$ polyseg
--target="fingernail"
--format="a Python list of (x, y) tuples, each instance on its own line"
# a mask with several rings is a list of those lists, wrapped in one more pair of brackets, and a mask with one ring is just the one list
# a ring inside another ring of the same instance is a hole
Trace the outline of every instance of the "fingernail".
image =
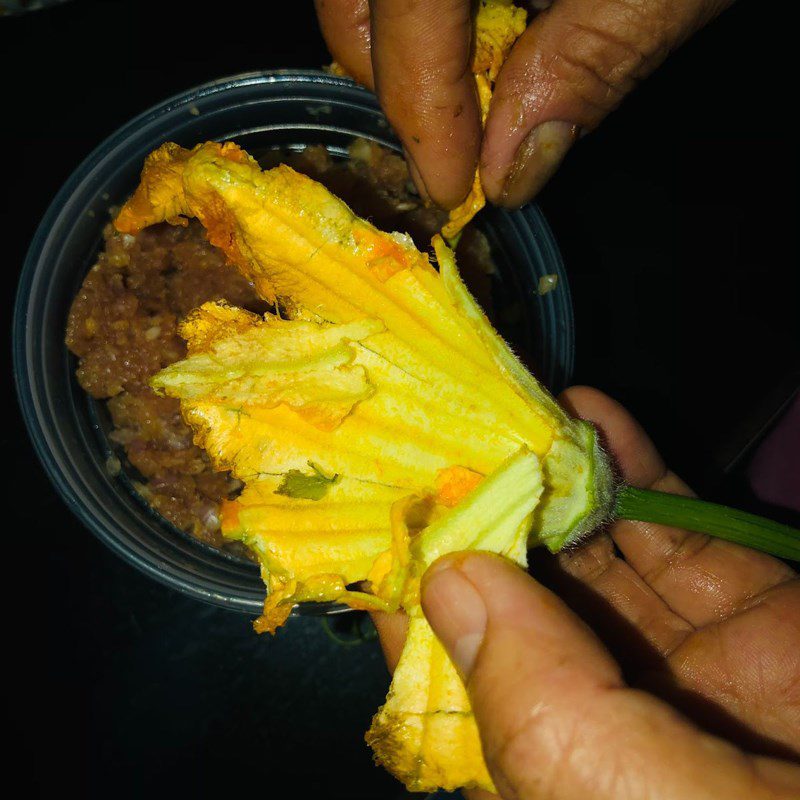
[(500, 205), (513, 207), (520, 206), (529, 200), (540, 190), (553, 174), (580, 133), (580, 127), (571, 123), (560, 121), (548, 121), (537, 126), (530, 132), (519, 147), (506, 179), (500, 199)]
[(468, 680), (473, 668), (485, 634), (487, 621), (487, 610), (481, 595), (459, 569), (458, 560), (444, 558), (432, 566), (424, 576), (422, 586), (422, 604), (426, 617), (464, 680)]

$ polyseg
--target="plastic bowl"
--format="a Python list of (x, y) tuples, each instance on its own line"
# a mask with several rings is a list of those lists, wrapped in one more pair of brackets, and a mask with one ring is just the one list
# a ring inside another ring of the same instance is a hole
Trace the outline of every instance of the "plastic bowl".
[[(205, 601), (254, 614), (261, 610), (265, 590), (255, 565), (198, 542), (153, 512), (136, 492), (128, 473), (110, 474), (106, 465), (114, 452), (106, 435), (109, 425), (104, 403), (90, 400), (74, 379), (76, 363), (64, 344), (66, 318), (72, 300), (98, 252), (109, 206), (122, 202), (135, 188), (145, 155), (168, 139), (188, 147), (202, 140), (234, 140), (250, 151), (273, 147), (298, 148), (318, 143), (343, 156), (350, 140), (360, 136), (397, 149), (397, 143), (373, 95), (350, 81), (318, 72), (279, 72), (252, 73), (210, 83), (167, 100), (136, 118), (107, 139), (77, 169), (53, 200), (32, 241), (21, 275), (16, 304), (13, 337), (15, 375), (22, 412), (38, 456), (65, 503), (96, 536), (135, 567), (171, 587)], [(507, 310), (504, 335), (531, 356), (541, 379), (556, 391), (568, 382), (573, 364), (573, 318), (568, 286), (557, 246), (539, 209), (529, 206), (517, 212), (485, 209), (477, 221), (489, 240), (498, 274), (495, 288)], [(536, 291), (540, 276), (557, 274), (557, 289), (542, 296)], [(303, 607), (303, 613), (331, 613), (339, 609), (326, 605), (322, 608)]]

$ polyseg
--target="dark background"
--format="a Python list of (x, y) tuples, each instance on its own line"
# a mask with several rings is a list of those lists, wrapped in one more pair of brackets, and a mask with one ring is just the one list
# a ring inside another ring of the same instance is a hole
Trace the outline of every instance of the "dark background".
[[(581, 141), (539, 200), (562, 248), (572, 287), (577, 325), (577, 382), (594, 384), (620, 399), (639, 417), (675, 469), (709, 497), (787, 518), (758, 504), (745, 487), (746, 449), (797, 384), (800, 363), (797, 148), (794, 122), (794, 39), (790, 24), (782, 24), (760, 3), (742, 1), (678, 52), (594, 134)], [(15, 666), (10, 689), (11, 736), (23, 746), (15, 764), (34, 795), (57, 791), (92, 797), (207, 796), (258, 791), (262, 796), (401, 797), (398, 784), (373, 765), (361, 737), (389, 682), (368, 624), (357, 628), (354, 614), (329, 624), (317, 619), (294, 619), (273, 639), (253, 635), (248, 618), (193, 602), (142, 577), (97, 543), (63, 507), (36, 461), (16, 409), (9, 367), (4, 385), (8, 410), (0, 430), (11, 477), (7, 524), (6, 661)], [(76, 0), (54, 9), (0, 20), (2, 92), (0, 206), (3, 253), (3, 297), (8, 320), (19, 270), (30, 238), (54, 192), (90, 150), (125, 121), (166, 96), (213, 78), (253, 69), (318, 66), (328, 60), (309, 2), (226, 2), (216, 5), (144, 0)]]

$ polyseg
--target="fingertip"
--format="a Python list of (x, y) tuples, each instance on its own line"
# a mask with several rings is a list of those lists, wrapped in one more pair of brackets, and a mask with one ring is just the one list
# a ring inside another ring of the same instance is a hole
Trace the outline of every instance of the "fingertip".
[(490, 552), (470, 552), (464, 554), (461, 560), (460, 567), (471, 580), (482, 594), (489, 595), (498, 588), (498, 584), (505, 583), (509, 580), (516, 582), (521, 579), (523, 584), (530, 582), (536, 584), (535, 580), (510, 560), (498, 554)]
[(605, 444), (612, 453), (625, 481), (632, 485), (647, 488), (665, 474), (666, 466), (654, 444), (638, 421), (617, 401), (600, 391), (589, 386), (575, 386), (565, 390), (558, 399), (570, 413), (594, 424), (602, 433)]
[(627, 414), (623, 407), (615, 400), (605, 393), (594, 387), (586, 385), (576, 384), (562, 391), (558, 396), (559, 403), (575, 416), (591, 419), (591, 415), (603, 415), (605, 411), (615, 414), (619, 408)]
[[(515, 572), (520, 572), (519, 568), (514, 565), (507, 559), (495, 553), (484, 551), (463, 551), (444, 554), (431, 564), (423, 575), (421, 582), (421, 595), (424, 601), (427, 590), (435, 578), (448, 571), (459, 570), (469, 574), (471, 569), (477, 569), (480, 576), (480, 567), (472, 566), (487, 561), (502, 568), (508, 569)], [(483, 586), (480, 580), (476, 586), (478, 590), (483, 591)]]
[[(487, 197), (496, 204), (508, 208), (520, 207), (534, 198), (551, 178), (579, 136), (580, 128), (571, 122), (560, 120), (549, 120), (538, 124), (527, 133), (513, 152), (507, 148), (494, 164), (491, 159), (484, 160), (481, 175)], [(491, 142), (487, 147), (491, 150)]]
[(462, 98), (455, 97), (444, 99), (432, 105), (422, 103), (401, 115), (393, 114), (393, 123), (402, 139), (409, 159), (410, 172), (421, 195), (443, 209), (452, 210), (463, 203), (471, 190), (478, 165), (481, 132), (477, 102), (469, 97), (473, 86), (467, 85), (461, 90)]
[(371, 32), (368, 0), (314, 0), (321, 32), (332, 57), (348, 76), (370, 89), (374, 88), (371, 58)]
[(428, 621), (464, 680), (468, 681), (485, 635), (487, 618), (486, 606), (481, 595), (462, 571), (464, 562), (468, 557), (464, 554), (440, 559), (426, 572), (421, 587), (422, 608)]
[(432, 186), (428, 191), (429, 197), (434, 204), (447, 211), (451, 211), (459, 207), (466, 200), (472, 186), (474, 175), (474, 170), (467, 172), (466, 177), (452, 177), (442, 178), (436, 175), (431, 176), (430, 180), (425, 182), (425, 187)]
[(468, 552), (451, 552), (443, 555), (436, 559), (427, 569), (423, 575), (421, 582), (421, 588), (423, 592), (429, 580), (437, 574), (449, 569), (455, 568), (468, 556)]

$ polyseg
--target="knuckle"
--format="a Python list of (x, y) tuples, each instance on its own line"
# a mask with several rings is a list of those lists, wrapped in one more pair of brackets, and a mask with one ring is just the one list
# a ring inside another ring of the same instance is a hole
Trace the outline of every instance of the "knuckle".
[(487, 762), (492, 768), (493, 775), (500, 775), (511, 796), (520, 797), (535, 797), (542, 800), (555, 797), (559, 783), (565, 774), (569, 774), (570, 766), (578, 755), (580, 749), (579, 720), (575, 718), (566, 721), (563, 714), (557, 714), (543, 707), (538, 706), (531, 709), (527, 715), (498, 742), (495, 748), (485, 753)]
[(562, 45), (556, 59), (556, 68), (580, 98), (589, 105), (604, 111), (611, 109), (666, 57), (674, 40), (674, 27), (670, 20), (667, 7), (663, 0), (648, 3), (643, 0), (608, 0), (589, 22), (574, 20), (567, 22), (561, 37)]
[(649, 584), (656, 584), (664, 577), (689, 568), (704, 552), (712, 544), (712, 539), (702, 534), (676, 532), (665, 553), (656, 565), (643, 573), (644, 580)]
[(569, 575), (590, 585), (598, 581), (612, 569), (616, 561), (616, 557), (610, 537), (601, 535), (574, 549), (562, 551), (558, 557), (559, 563)]
[(507, 713), (498, 718), (491, 736), (483, 738), (484, 754), (488, 766), (502, 797), (552, 799), (559, 797), (649, 797), (651, 793), (632, 791), (630, 783), (642, 780), (620, 752), (610, 744), (627, 736), (631, 724), (635, 725), (652, 712), (643, 695), (622, 686), (615, 680), (601, 681), (588, 692), (580, 690), (567, 700), (538, 698), (522, 710), (518, 692), (513, 699), (515, 706), (506, 705)]

